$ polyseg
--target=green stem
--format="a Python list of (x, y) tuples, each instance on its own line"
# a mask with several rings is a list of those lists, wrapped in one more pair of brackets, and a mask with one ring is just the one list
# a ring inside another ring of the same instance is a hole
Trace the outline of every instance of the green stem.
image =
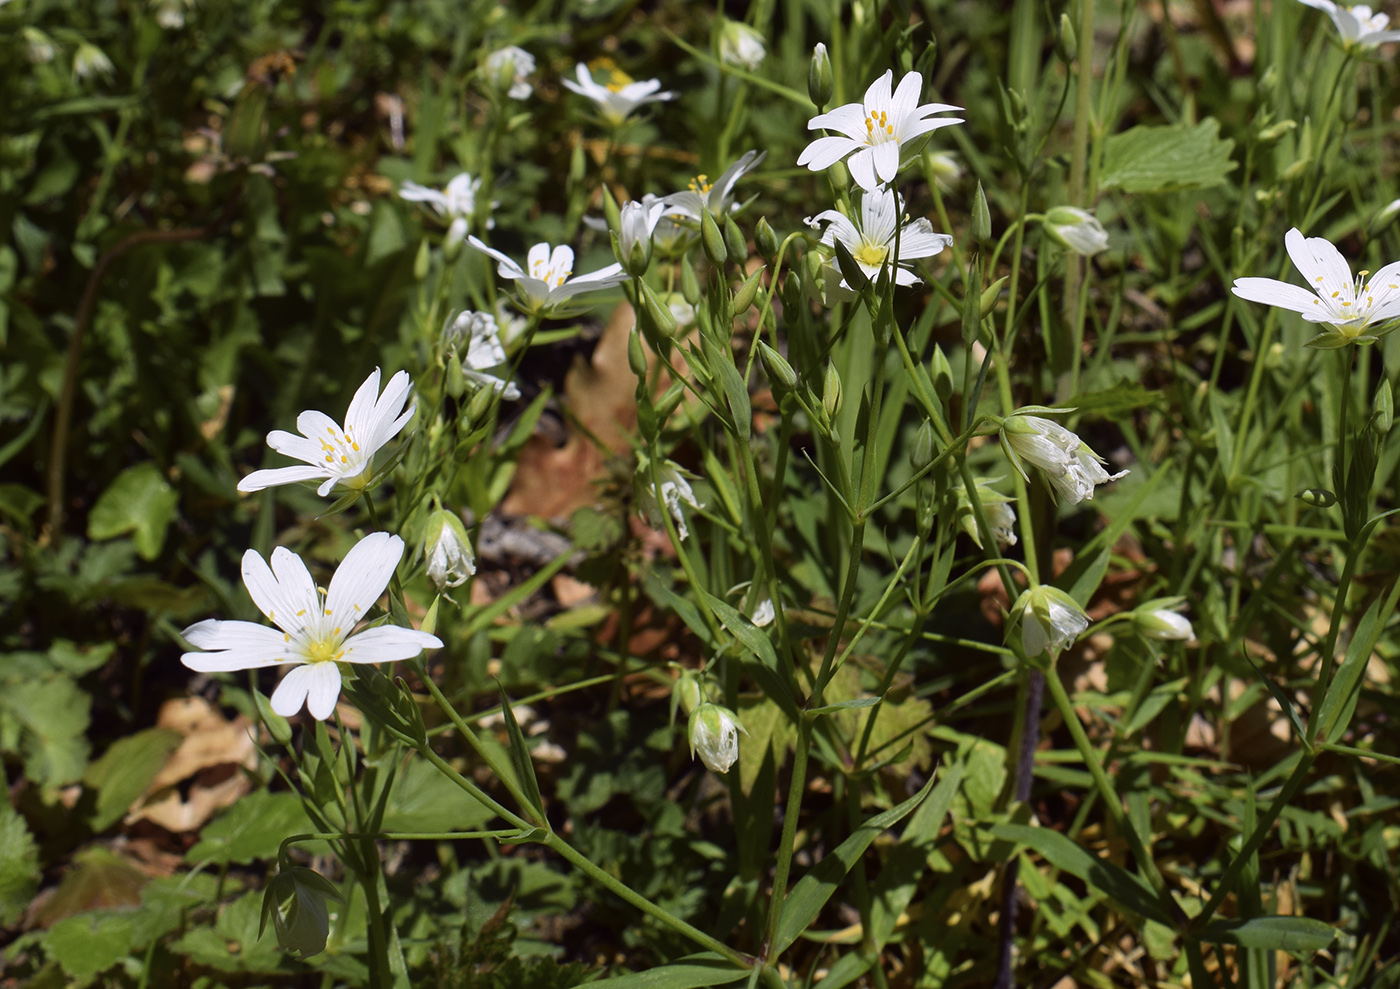
[[(803, 793), (811, 740), (812, 723), (805, 718), (799, 721), (799, 732), (794, 755), (794, 763), (784, 813), (784, 819), (773, 883), (765, 933), (760, 954), (766, 963), (776, 939), (787, 888), (799, 814)], [(837, 638), (837, 628), (833, 626), (832, 637)]]

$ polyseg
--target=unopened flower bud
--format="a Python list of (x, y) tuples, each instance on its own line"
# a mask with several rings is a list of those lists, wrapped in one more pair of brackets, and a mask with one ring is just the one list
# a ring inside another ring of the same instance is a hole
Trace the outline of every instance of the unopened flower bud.
[(264, 932), (268, 916), (272, 915), (277, 941), (284, 950), (297, 952), (303, 959), (324, 951), (329, 932), (329, 914), (326, 901), (331, 898), (344, 902), (341, 893), (334, 885), (311, 869), (297, 866), (281, 870), (265, 887), (259, 936)]
[(1042, 221), (1042, 227), (1050, 238), (1078, 255), (1090, 256), (1108, 247), (1108, 235), (1100, 222), (1089, 212), (1078, 207), (1060, 206), (1050, 210)]
[(628, 338), (628, 363), (633, 373), (639, 377), (644, 377), (648, 371), (648, 363), (643, 346), (640, 334), (635, 328)]
[(1368, 224), (1367, 232), (1369, 237), (1376, 237), (1391, 225), (1400, 214), (1400, 198), (1392, 201), (1377, 211)]
[(1186, 601), (1181, 597), (1170, 597), (1145, 602), (1132, 612), (1132, 620), (1138, 631), (1145, 637), (1160, 640), (1190, 641), (1195, 635), (1190, 621), (1180, 612)]
[(798, 380), (794, 370), (787, 360), (779, 353), (766, 343), (760, 340), (757, 344), (758, 355), (775, 393), (783, 394), (795, 388)]
[(734, 317), (742, 316), (752, 306), (761, 282), (761, 278), (765, 269), (761, 267), (751, 273), (734, 293), (732, 308)]
[(771, 264), (780, 247), (777, 236), (766, 217), (760, 217), (756, 225), (754, 236), (755, 246), (760, 256), (766, 261)]
[(725, 214), (724, 235), (728, 259), (736, 265), (743, 265), (747, 259), (748, 255), (747, 243), (733, 216)]
[(809, 97), (819, 111), (831, 100), (833, 86), (833, 75), (831, 65), (825, 44), (819, 43), (815, 46), (809, 65), (808, 80)]
[(935, 344), (933, 356), (930, 365), (931, 376), (935, 392), (941, 401), (947, 402), (952, 393), (954, 384), (951, 365), (941, 347)]
[(918, 430), (910, 454), (910, 463), (915, 472), (921, 471), (932, 462), (934, 454), (934, 435), (932, 425), (929, 420), (925, 420)]
[(980, 316), (984, 319), (991, 314), (999, 300), (1001, 289), (1008, 279), (1008, 276), (1002, 276), (985, 289), (980, 296), (979, 304)]
[(455, 399), (459, 399), (464, 393), (466, 389), (466, 381), (461, 361), (450, 355), (446, 363), (445, 378), (445, 387), (448, 394)]
[(1392, 426), (1394, 414), (1392, 388), (1389, 380), (1385, 380), (1377, 394), (1371, 424), (1376, 433), (1383, 436), (1389, 432)]
[(472, 548), (465, 528), (460, 518), (454, 513), (440, 508), (431, 515), (425, 528), (423, 542), (427, 574), (440, 593), (449, 587), (457, 587), (466, 581), (476, 570)]
[(673, 695), (679, 707), (688, 717), (702, 704), (703, 694), (699, 677), (694, 671), (686, 670), (679, 676), (673, 688)]
[(426, 279), (430, 271), (431, 257), (430, 245), (428, 239), (424, 238), (421, 242), (415, 257), (413, 272), (415, 280), (421, 282)]
[(1077, 54), (1077, 37), (1070, 18), (1067, 13), (1062, 12), (1055, 40), (1056, 52), (1067, 65), (1073, 62)]
[(766, 56), (766, 46), (763, 36), (752, 27), (739, 21), (725, 20), (720, 32), (719, 45), (720, 58), (725, 63), (751, 72), (757, 69)]
[(728, 772), (738, 757), (738, 733), (743, 730), (732, 711), (722, 706), (710, 703), (700, 704), (692, 713), (689, 722), (689, 743), (692, 757), (698, 756), (707, 768), (716, 773), (723, 774)]
[(990, 240), (992, 233), (989, 206), (983, 187), (979, 181), (975, 195), (972, 212), (972, 231), (974, 239), (984, 244)]
[(1337, 496), (1327, 489), (1315, 488), (1306, 490), (1297, 495), (1298, 499), (1314, 507), (1329, 508), (1337, 503)]
[(1262, 143), (1269, 143), (1277, 140), (1297, 127), (1296, 122), (1290, 118), (1271, 125), (1260, 132), (1257, 139)]
[(839, 414), (842, 398), (842, 386), (840, 377), (834, 364), (829, 361), (827, 367), (824, 380), (822, 402), (824, 408), (829, 419), (834, 422)]
[(467, 417), (470, 422), (476, 424), (484, 422), (496, 400), (497, 392), (491, 388), (481, 388), (474, 394), (468, 405)]
[(1022, 621), (1022, 645), (1025, 656), (1031, 659), (1049, 650), (1052, 656), (1073, 644), (1089, 625), (1089, 619), (1077, 602), (1062, 590), (1041, 584), (1022, 593), (1012, 610), (1013, 614), (1019, 613)]
[(650, 286), (643, 282), (639, 282), (642, 308), (642, 317), (646, 320), (650, 330), (662, 338), (668, 339), (675, 335), (677, 325), (675, 316), (669, 306), (663, 305)]
[(690, 263), (688, 257), (681, 260), (681, 292), (686, 302), (692, 306), (698, 304), (701, 298), (701, 288), (693, 267)]
[(701, 221), (701, 238), (704, 251), (711, 264), (718, 268), (723, 266), (728, 256), (728, 248), (723, 234), (714, 216), (709, 210), (702, 212)]

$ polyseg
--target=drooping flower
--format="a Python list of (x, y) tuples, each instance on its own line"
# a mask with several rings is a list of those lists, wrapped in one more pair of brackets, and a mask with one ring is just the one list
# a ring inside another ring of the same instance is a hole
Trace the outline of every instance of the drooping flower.
[(1388, 30), (1389, 16), (1383, 13), (1374, 13), (1368, 5), (1342, 6), (1327, 0), (1299, 0), (1304, 4), (1327, 13), (1339, 32), (1344, 48), (1368, 49), (1389, 42), (1400, 41), (1400, 31)]
[(311, 410), (303, 411), (296, 420), (300, 436), (279, 429), (268, 433), (267, 444), (275, 451), (304, 462), (306, 466), (292, 466), (254, 471), (239, 482), (237, 490), (248, 493), (274, 486), (321, 479), (317, 494), (325, 497), (338, 482), (349, 488), (363, 488), (371, 481), (374, 454), (402, 430), (412, 418), (416, 404), (401, 412), (413, 385), (407, 371), (400, 371), (391, 378), (381, 395), (379, 389), (380, 369), (376, 367), (356, 392), (347, 410), (343, 428), (322, 412)]
[(1108, 248), (1108, 235), (1101, 223), (1092, 213), (1078, 207), (1060, 206), (1052, 209), (1046, 214), (1042, 222), (1043, 229), (1050, 237), (1063, 246), (1079, 255), (1090, 256)]
[[(919, 218), (898, 228), (904, 202), (890, 189), (864, 193), (861, 202), (861, 221), (858, 227), (848, 216), (830, 208), (804, 221), (816, 229), (822, 223), (828, 224), (820, 241), (831, 248), (839, 239), (869, 279), (876, 280), (885, 264), (894, 263), (896, 284), (905, 286), (919, 283), (918, 277), (904, 266), (906, 262), (936, 255), (953, 242), (951, 236), (934, 232), (927, 218)], [(849, 292), (853, 289), (842, 276), (839, 287)], [(898, 236), (898, 257), (893, 257)]]
[(438, 509), (429, 519), (424, 535), (424, 543), (427, 574), (440, 593), (449, 587), (458, 587), (477, 571), (469, 538), (460, 517), (445, 509)]
[(677, 94), (673, 92), (659, 92), (661, 84), (657, 78), (638, 83), (611, 64), (601, 66), (607, 72), (609, 81), (605, 84), (598, 83), (583, 62), (576, 65), (577, 82), (566, 79), (562, 80), (564, 86), (596, 103), (604, 120), (614, 127), (620, 126), (632, 112), (645, 103), (674, 99)]
[(500, 393), (507, 400), (519, 399), (521, 392), (516, 385), (490, 372), (507, 363), (507, 355), (498, 335), (498, 323), (491, 314), (473, 311), (465, 311), (450, 317), (444, 331), (444, 342), (454, 350), (465, 344), (466, 353), (463, 359), (462, 370), (465, 377)]
[(426, 648), (442, 648), (442, 641), (427, 632), (385, 624), (355, 632), (385, 590), (403, 553), (403, 542), (398, 536), (376, 531), (362, 538), (348, 553), (333, 576), (323, 598), (301, 557), (282, 546), (271, 554), (271, 567), (256, 550), (247, 550), (241, 563), (244, 583), (255, 604), (279, 629), (244, 621), (204, 620), (184, 630), (183, 637), (200, 651), (182, 654), (181, 662), (198, 672), (226, 672), (280, 665), (293, 665), (271, 696), (271, 707), (277, 714), (290, 718), (305, 704), (312, 716), (322, 721), (331, 715), (341, 688), (340, 663), (375, 664), (412, 658)]
[[(476, 209), (476, 199), (482, 180), (464, 172), (453, 177), (441, 191), (409, 181), (404, 182), (400, 190), (400, 197), (407, 201), (428, 203), (440, 217), (449, 220), (449, 228), (443, 245), (450, 250), (459, 245), (467, 233)], [(484, 222), (487, 229), (494, 229), (494, 220), (488, 216)], [(490, 204), (492, 209), (500, 205), (496, 200)]]
[(577, 294), (610, 288), (627, 279), (620, 264), (615, 263), (584, 275), (573, 277), (574, 252), (570, 247), (562, 245), (553, 248), (547, 243), (536, 244), (529, 251), (525, 268), (502, 253), (486, 245), (474, 236), (468, 236), (468, 244), (498, 261), (498, 275), (516, 282), (519, 307), (526, 313), (544, 316), (558, 316), (568, 311), (566, 304)]
[(1043, 472), (1055, 490), (1072, 504), (1093, 498), (1095, 485), (1119, 479), (1127, 474), (1127, 469), (1111, 475), (1100, 466), (1105, 462), (1073, 432), (1051, 420), (1019, 412), (1003, 420), (1001, 438), (1013, 464), (1023, 477), (1029, 478), (1021, 461), (1025, 460)]
[(501, 87), (511, 99), (523, 100), (529, 97), (534, 90), (527, 77), (536, 70), (535, 58), (528, 52), (516, 46), (509, 46), (493, 52), (483, 63), (483, 70), (489, 85)]
[(284, 950), (296, 952), (301, 958), (313, 957), (325, 949), (330, 927), (327, 900), (345, 901), (339, 889), (313, 870), (298, 865), (280, 870), (265, 887), (259, 936), (261, 937), (269, 915), (273, 917), (275, 933), (279, 944)]
[(772, 623), (776, 617), (776, 608), (771, 598), (765, 598), (758, 602), (749, 619), (758, 627), (762, 628)]
[(752, 27), (740, 21), (726, 20), (721, 28), (719, 42), (720, 59), (727, 64), (754, 72), (767, 55), (766, 44), (762, 35)]
[(98, 75), (110, 79), (116, 69), (109, 57), (98, 47), (88, 42), (81, 42), (75, 52), (72, 65), (74, 76), (82, 81), (87, 81)]
[[(1014, 499), (997, 491), (993, 486), (995, 479), (977, 478), (976, 483), (976, 492), (992, 535), (998, 545), (1003, 549), (1016, 544), (1018, 540), (1015, 530), (1016, 516), (1010, 504)], [(954, 485), (957, 505), (956, 517), (962, 530), (981, 548), (982, 543), (973, 508), (964, 485)]]
[(1389, 323), (1400, 316), (1400, 262), (1389, 263), (1374, 274), (1363, 270), (1356, 279), (1352, 278), (1350, 267), (1335, 246), (1324, 238), (1307, 238), (1295, 227), (1285, 235), (1285, 245), (1291, 259), (1308, 284), (1307, 289), (1265, 276), (1236, 278), (1232, 291), (1241, 298), (1298, 312), (1309, 322), (1325, 324), (1330, 328), (1308, 341), (1308, 346), (1331, 349), (1352, 343), (1370, 344), (1395, 327)]
[(703, 173), (693, 179), (686, 190), (668, 195), (663, 199), (677, 214), (698, 222), (706, 210), (719, 219), (734, 208), (733, 189), (738, 180), (758, 166), (766, 156), (766, 151), (750, 150), (733, 163), (712, 184)]
[(862, 103), (849, 103), (811, 118), (808, 123), (808, 130), (829, 129), (840, 134), (816, 138), (800, 155), (797, 164), (818, 172), (849, 156), (848, 166), (852, 177), (864, 190), (871, 191), (894, 179), (899, 169), (902, 149), (917, 138), (939, 128), (963, 122), (960, 118), (929, 119), (931, 114), (959, 110), (957, 106), (939, 103), (918, 104), (922, 85), (920, 72), (909, 71), (892, 93), (893, 71), (888, 71), (868, 87)]
[(26, 24), (21, 30), (21, 34), (26, 46), (26, 53), (30, 62), (34, 64), (44, 64), (54, 60), (56, 50), (52, 39), (42, 31)]
[(678, 211), (663, 200), (652, 197), (648, 200), (626, 202), (621, 206), (617, 245), (617, 257), (633, 275), (639, 277), (645, 273), (651, 259), (653, 234), (662, 218), (669, 212), (673, 213)]
[(713, 772), (721, 774), (727, 773), (738, 757), (738, 733), (744, 730), (733, 713), (727, 708), (711, 703), (701, 703), (692, 713), (689, 722), (689, 741), (692, 758), (698, 755), (705, 766)]
[(1023, 592), (1011, 611), (1020, 613), (1023, 651), (1028, 659), (1048, 650), (1053, 655), (1073, 644), (1089, 625), (1089, 618), (1075, 600), (1057, 588), (1041, 585)]
[(667, 460), (658, 468), (659, 495), (653, 486), (649, 461), (643, 456), (635, 477), (639, 505), (651, 525), (659, 530), (665, 524), (660, 509), (664, 505), (676, 524), (678, 537), (683, 540), (689, 536), (681, 503), (684, 502), (697, 510), (705, 507), (698, 500), (688, 482), (686, 473), (674, 462)]
[(1133, 623), (1140, 633), (1150, 639), (1188, 641), (1196, 637), (1192, 624), (1181, 612), (1185, 605), (1185, 598), (1178, 596), (1151, 600), (1140, 605), (1132, 612)]
[(925, 152), (925, 160), (937, 186), (940, 190), (949, 191), (954, 187), (963, 174), (963, 168), (953, 153), (929, 150)]

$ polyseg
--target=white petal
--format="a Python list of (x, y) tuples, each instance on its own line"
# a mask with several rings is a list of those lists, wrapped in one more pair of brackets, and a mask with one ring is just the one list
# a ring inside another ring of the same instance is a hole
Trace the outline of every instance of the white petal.
[(900, 145), (895, 141), (887, 141), (875, 146), (872, 150), (875, 171), (881, 182), (892, 182), (898, 174), (900, 155)]
[(186, 667), (199, 672), (229, 672), (299, 661), (287, 641), (285, 634), (269, 627), (250, 622), (206, 620), (188, 628), (182, 634), (192, 644), (205, 651), (183, 653), (180, 660)]
[(892, 90), (893, 70), (887, 70), (884, 74), (875, 80), (868, 88), (864, 95), (863, 102), (866, 111), (888, 109), (892, 98)]
[(284, 717), (291, 717), (298, 713), (305, 701), (309, 712), (319, 720), (325, 720), (332, 713), (340, 691), (341, 681), (339, 670), (334, 662), (316, 662), (295, 667), (285, 676), (272, 695), (270, 705), (274, 712)]
[(1288, 309), (1305, 314), (1330, 314), (1330, 309), (1323, 306), (1317, 294), (1306, 289), (1276, 279), (1261, 277), (1245, 277), (1236, 279), (1231, 291), (1237, 296), (1245, 300)]
[(319, 465), (322, 461), (323, 456), (319, 443), (307, 436), (294, 434), (281, 430), (273, 430), (267, 434), (266, 441), (268, 446), (277, 452), (312, 465)]
[(911, 70), (904, 75), (892, 97), (893, 106), (890, 117), (896, 121), (896, 131), (905, 117), (913, 114), (918, 107), (918, 101), (922, 91), (922, 79), (919, 72)]
[(861, 147), (858, 142), (849, 138), (836, 136), (829, 136), (816, 139), (804, 149), (797, 161), (797, 166), (804, 166), (813, 171), (824, 170), (847, 155)]
[(1044, 652), (1048, 641), (1045, 630), (1031, 608), (1027, 607), (1023, 613), (1022, 624), (1022, 643), (1023, 651), (1028, 658), (1037, 656)]
[(867, 192), (873, 192), (879, 189), (881, 184), (876, 174), (874, 158), (874, 148), (863, 148), (850, 157), (847, 163), (852, 178)]
[(320, 603), (319, 595), (307, 567), (298, 555), (285, 547), (279, 546), (273, 550), (270, 561), (272, 573), (276, 577), (282, 597), (290, 610), (284, 614), (279, 614), (277, 621), (280, 626), (290, 632), (294, 632), (315, 620), (315, 613)]
[(516, 262), (502, 253), (488, 246), (473, 235), (469, 235), (466, 240), (473, 248), (489, 256), (498, 261), (498, 273), (501, 277), (514, 280), (523, 276), (524, 272)]
[(242, 478), (236, 487), (238, 491), (248, 493), (263, 490), (267, 488), (321, 478), (326, 475), (326, 471), (313, 466), (288, 466), (290, 467), (257, 470)]
[(251, 549), (247, 550), (242, 559), (242, 576), (249, 593), (255, 604), (263, 614), (289, 632), (296, 631), (306, 624), (306, 615), (298, 616), (297, 612), (306, 610), (305, 588), (310, 585), (314, 596), (314, 583), (299, 556), (281, 546), (273, 553), (278, 565), (278, 573), (287, 578), (287, 585), (283, 585), (259, 553)]
[(379, 367), (375, 367), (371, 373), (359, 387), (352, 398), (344, 419), (345, 427), (356, 434), (356, 440), (366, 431), (365, 426), (371, 421), (378, 397), (381, 372)]
[(365, 536), (351, 549), (337, 569), (331, 580), (326, 599), (326, 611), (347, 633), (358, 621), (362, 620), (384, 592), (403, 553), (404, 543), (398, 536), (383, 532), (376, 532)]
[(811, 118), (806, 125), (809, 130), (824, 129), (835, 130), (858, 142), (863, 142), (866, 135), (865, 126), (866, 115), (863, 106), (857, 103), (848, 103)]
[(413, 658), (425, 649), (443, 648), (443, 643), (435, 636), (426, 632), (389, 625), (383, 625), (355, 634), (344, 643), (344, 654), (341, 658), (345, 662), (366, 664), (389, 662)]
[(1297, 228), (1291, 228), (1285, 236), (1285, 246), (1296, 267), (1303, 275), (1308, 286), (1321, 294), (1330, 296), (1333, 291), (1349, 291), (1352, 281), (1350, 267), (1335, 246), (1324, 238), (1305, 238)]

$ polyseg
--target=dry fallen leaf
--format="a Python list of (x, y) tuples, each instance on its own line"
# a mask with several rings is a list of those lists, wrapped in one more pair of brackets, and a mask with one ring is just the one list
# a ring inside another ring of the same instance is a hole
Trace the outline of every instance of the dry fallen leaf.
[[(185, 737), (126, 818), (128, 825), (145, 819), (177, 834), (197, 830), (218, 810), (235, 802), (251, 790), (250, 779), (242, 770), (256, 768), (258, 758), (250, 721), (242, 715), (230, 721), (200, 697), (190, 697), (165, 702), (159, 713), (156, 725), (180, 732)], [(178, 784), (191, 779), (187, 797), (182, 797)]]

